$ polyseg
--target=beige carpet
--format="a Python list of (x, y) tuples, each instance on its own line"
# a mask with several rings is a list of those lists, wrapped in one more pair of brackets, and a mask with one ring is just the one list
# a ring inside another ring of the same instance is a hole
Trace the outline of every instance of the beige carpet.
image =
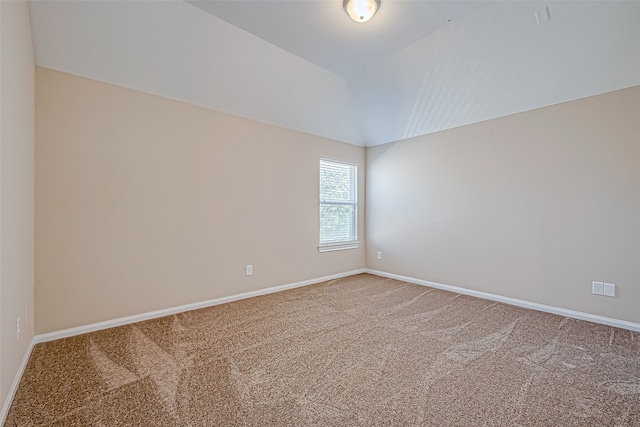
[(43, 344), (35, 347), (5, 426), (487, 426), (640, 426), (640, 334), (365, 274)]

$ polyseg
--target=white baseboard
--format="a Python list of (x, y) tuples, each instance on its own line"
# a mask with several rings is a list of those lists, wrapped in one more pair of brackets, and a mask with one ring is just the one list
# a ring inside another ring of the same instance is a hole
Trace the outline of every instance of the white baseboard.
[(365, 269), (360, 269), (347, 272), (311, 279), (299, 282), (282, 285), (214, 299), (178, 306), (163, 309), (119, 318), (61, 330), (38, 335), (34, 336), (35, 344), (40, 343), (110, 328), (166, 316), (179, 313), (209, 307), (243, 299), (254, 297), (319, 283), (326, 281), (345, 277), (357, 274), (364, 273)]
[(362, 273), (366, 273), (435, 288), (518, 306), (568, 317), (640, 332), (640, 324), (541, 304), (463, 288), (385, 272), (371, 269), (360, 269), (351, 271), (289, 284), (282, 285), (205, 301), (109, 320), (34, 336), (24, 356), (13, 381), (0, 413), (0, 425), (3, 425), (31, 354), (36, 344), (133, 323), (197, 309), (209, 307), (248, 298), (319, 283)]
[(592, 322), (625, 329), (640, 333), (640, 324), (622, 320), (586, 313), (527, 301), (498, 295), (429, 281), (370, 269), (365, 269), (366, 273), (412, 283), (420, 285), (454, 292), (522, 307), (563, 316)]
[(36, 335), (32, 339), (15, 376), (0, 413), (0, 426), (3, 425), (31, 354), (35, 345), (41, 343), (58, 339), (65, 338), (105, 329), (157, 318), (197, 309), (209, 307), (239, 300), (319, 283), (358, 274), (364, 273), (366, 269), (360, 269), (278, 286), (248, 292), (169, 308), (109, 320), (67, 329)]
[(20, 381), (25, 370), (33, 349), (36, 343), (34, 337), (27, 348), (11, 385), (8, 393), (3, 404), (0, 414), (0, 426), (4, 425), (7, 416), (12, 402), (15, 395), (17, 391)]

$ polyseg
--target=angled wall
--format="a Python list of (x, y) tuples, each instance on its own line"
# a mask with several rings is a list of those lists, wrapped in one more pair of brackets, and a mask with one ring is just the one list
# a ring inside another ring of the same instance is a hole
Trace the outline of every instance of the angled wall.
[[(367, 268), (627, 321), (640, 323), (640, 191), (640, 86), (626, 89), (367, 149)], [(613, 298), (591, 295), (592, 280), (617, 284), (617, 296)], [(383, 252), (383, 260), (376, 260), (376, 251)]]
[[(330, 157), (360, 164), (360, 199), (364, 207), (364, 148), (258, 122), (60, 72), (38, 67), (36, 73), (36, 115), (37, 119), (36, 166), (36, 332), (43, 333), (146, 312), (341, 273), (364, 268), (364, 245), (354, 250), (319, 253), (319, 157)], [(246, 278), (244, 269), (246, 264), (254, 265), (254, 275)], [(364, 239), (364, 209), (360, 210), (359, 221)]]
[[(34, 63), (28, 5), (26, 1), (0, 1), (0, 92), (1, 96), (0, 115), (0, 326), (0, 400), (4, 402), (33, 335), (33, 317), (30, 313), (25, 322), (24, 311), (25, 307), (33, 314), (34, 270)], [(20, 319), (20, 338), (16, 337), (16, 320)]]

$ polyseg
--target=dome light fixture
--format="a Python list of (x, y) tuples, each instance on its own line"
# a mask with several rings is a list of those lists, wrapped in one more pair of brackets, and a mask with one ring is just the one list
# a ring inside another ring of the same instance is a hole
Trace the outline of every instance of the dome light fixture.
[(381, 0), (343, 0), (343, 7), (352, 20), (359, 23), (363, 23), (369, 21), (374, 15), (380, 7)]

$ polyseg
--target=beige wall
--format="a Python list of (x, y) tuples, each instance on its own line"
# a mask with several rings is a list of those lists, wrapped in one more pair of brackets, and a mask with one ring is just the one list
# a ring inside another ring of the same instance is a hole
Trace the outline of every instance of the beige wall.
[[(33, 333), (33, 316), (24, 321), (24, 307), (28, 306), (29, 311), (33, 312), (34, 269), (33, 265), (34, 217), (34, 64), (28, 6), (27, 1), (0, 1), (1, 46), (0, 51), (0, 148), (0, 316), (1, 320), (0, 343), (0, 367), (1, 401), (4, 401), (23, 357), (28, 349)], [(16, 341), (16, 319), (21, 318), (21, 338)]]
[[(364, 202), (364, 148), (330, 140), (47, 69), (36, 68), (36, 284), (37, 334), (120, 317), (364, 268), (364, 249), (318, 253), (318, 161), (323, 156), (360, 163), (360, 200)], [(254, 277), (245, 277), (246, 264), (254, 264)], [(361, 235), (364, 240), (364, 209), (360, 210)]]
[[(378, 270), (634, 322), (640, 322), (640, 154), (640, 86), (623, 90), (367, 149), (367, 267)], [(593, 280), (618, 284), (616, 299), (591, 295)], [(383, 251), (383, 260), (376, 260), (376, 251)]]
[[(364, 264), (364, 249), (319, 254), (317, 250), (317, 163), (320, 155), (359, 163), (362, 202), (364, 149), (357, 147), (42, 68), (37, 68), (36, 229), (36, 331), (40, 333), (362, 268)], [(367, 267), (394, 273), (640, 323), (635, 302), (640, 300), (640, 158), (639, 142), (640, 88), (637, 87), (367, 149)], [(594, 279), (618, 284), (617, 298), (591, 296), (590, 285)], [(244, 277), (245, 264), (255, 265), (254, 277)], [(383, 260), (375, 260), (376, 251), (383, 251)]]

